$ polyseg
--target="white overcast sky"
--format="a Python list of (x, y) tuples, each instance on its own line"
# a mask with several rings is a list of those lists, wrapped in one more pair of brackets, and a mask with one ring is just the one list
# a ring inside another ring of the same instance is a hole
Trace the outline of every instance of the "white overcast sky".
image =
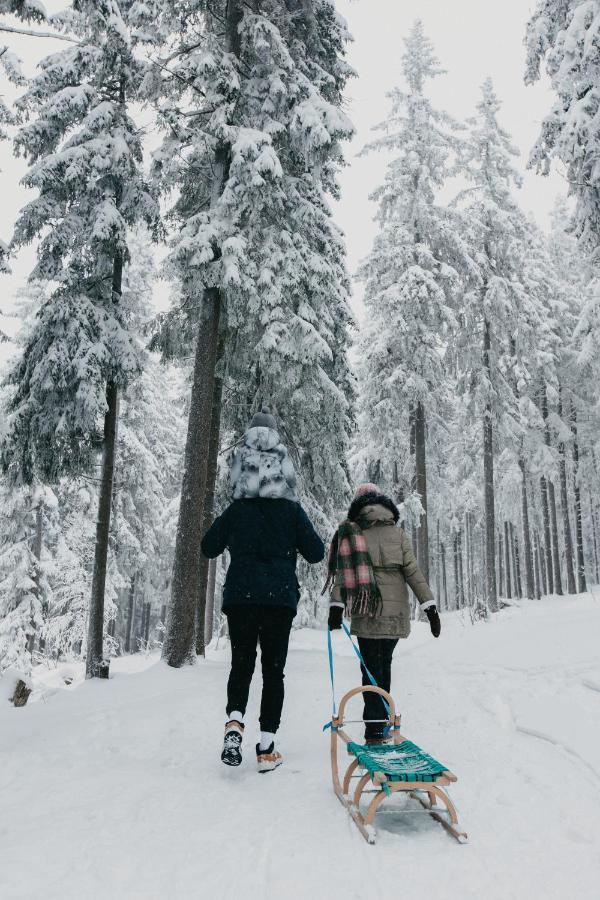
[[(461, 121), (471, 115), (479, 96), (480, 84), (489, 74), (503, 103), (500, 119), (520, 150), (524, 184), (519, 197), (524, 211), (531, 212), (542, 227), (546, 228), (557, 193), (564, 193), (567, 185), (558, 172), (546, 179), (525, 170), (526, 159), (553, 97), (546, 83), (526, 88), (523, 82), (525, 24), (535, 4), (532, 0), (504, 0), (500, 3), (483, 0), (335, 0), (340, 13), (347, 19), (354, 41), (349, 50), (349, 60), (359, 75), (348, 84), (346, 109), (356, 125), (357, 136), (346, 151), (348, 166), (341, 175), (343, 198), (335, 207), (335, 214), (347, 237), (349, 271), (353, 272), (369, 250), (374, 234), (373, 207), (367, 196), (382, 178), (386, 159), (376, 154), (361, 158), (356, 155), (370, 138), (370, 128), (385, 118), (388, 108), (387, 91), (400, 82), (403, 39), (415, 18), (420, 17), (447, 74), (436, 79), (430, 92), (434, 103)], [(0, 145), (0, 237), (8, 240), (16, 213), (29, 195), (18, 184), (24, 170), (23, 160), (14, 160), (8, 144)], [(61, 46), (55, 41), (2, 35), (24, 59), (31, 72), (37, 59)], [(13, 276), (3, 277), (0, 311), (9, 312), (14, 292), (27, 276), (34, 253), (25, 251), (13, 265)], [(45, 5), (51, 10), (62, 8), (63, 3), (52, 0)], [(356, 287), (355, 305), (360, 311), (360, 286)], [(159, 289), (159, 301), (166, 297), (166, 290)]]

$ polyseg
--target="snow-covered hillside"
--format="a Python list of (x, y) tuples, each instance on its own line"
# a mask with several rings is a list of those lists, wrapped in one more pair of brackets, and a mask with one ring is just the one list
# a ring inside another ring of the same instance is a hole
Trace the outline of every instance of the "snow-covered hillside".
[[(79, 669), (71, 686), (63, 685), (64, 670), (38, 672), (36, 693), (26, 708), (0, 710), (0, 896), (5, 900), (108, 900), (203, 898), (353, 898), (383, 900), (400, 896), (414, 900), (567, 900), (597, 900), (600, 875), (600, 597), (590, 595), (533, 602), (502, 612), (491, 622), (470, 626), (455, 613), (445, 617), (441, 640), (433, 641), (425, 625), (417, 624), (410, 640), (398, 646), (393, 689), (403, 715), (403, 732), (449, 766), (460, 778), (451, 792), (470, 837), (468, 846), (458, 846), (432, 819), (400, 812), (401, 801), (390, 801), (378, 818), (379, 840), (375, 847), (366, 844), (331, 791), (328, 738), (320, 731), (331, 710), (324, 633), (302, 630), (294, 634), (287, 674), (288, 694), (280, 740), (286, 765), (266, 777), (257, 776), (253, 758), (253, 727), (249, 725), (243, 767), (230, 771), (219, 763), (228, 649), (222, 646), (194, 669), (170, 670), (154, 657), (136, 656), (114, 661), (112, 680), (82, 683)], [(335, 633), (337, 694), (357, 683), (357, 664), (345, 635)], [(249, 723), (256, 718), (258, 685), (255, 681)]]

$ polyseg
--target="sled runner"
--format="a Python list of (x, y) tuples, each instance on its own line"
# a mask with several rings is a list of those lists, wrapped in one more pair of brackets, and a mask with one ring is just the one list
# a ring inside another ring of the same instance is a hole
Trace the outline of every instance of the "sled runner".
[[(396, 714), (394, 700), (388, 693), (376, 686), (360, 686), (346, 693), (340, 702), (339, 711), (331, 719), (331, 760), (334, 791), (342, 804), (348, 811), (361, 833), (370, 844), (375, 843), (377, 835), (373, 823), (380, 804), (395, 793), (406, 792), (413, 798), (460, 843), (466, 843), (467, 835), (460, 827), (455, 807), (444, 788), (458, 780), (453, 773), (403, 736), (400, 731), (400, 716)], [(346, 706), (351, 697), (366, 692), (379, 693), (389, 708), (388, 727), (393, 734), (392, 743), (377, 745), (360, 745), (354, 742), (343, 729)], [(353, 757), (341, 781), (338, 762), (339, 741), (345, 746), (348, 754)], [(365, 811), (361, 811), (361, 801), (365, 793), (373, 795)], [(359, 781), (351, 793), (351, 783), (356, 777)]]

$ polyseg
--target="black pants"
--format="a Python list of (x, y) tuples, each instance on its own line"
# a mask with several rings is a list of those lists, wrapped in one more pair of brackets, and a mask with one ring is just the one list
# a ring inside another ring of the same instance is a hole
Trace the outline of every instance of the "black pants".
[[(391, 684), (391, 668), (393, 653), (399, 639), (375, 639), (358, 637), (358, 644), (365, 663), (378, 685), (389, 693)], [(387, 713), (383, 704), (381, 696), (374, 693), (365, 693), (364, 702), (365, 738), (381, 737), (385, 726), (385, 722), (370, 722), (367, 720), (381, 720), (387, 718)], [(367, 685), (372, 684), (363, 666), (361, 664), (362, 684)]]
[(249, 604), (229, 608), (227, 612), (232, 653), (232, 662), (227, 691), (227, 716), (236, 709), (245, 714), (250, 686), (255, 667), (258, 643), (260, 644), (263, 685), (260, 713), (260, 727), (262, 731), (275, 733), (279, 727), (284, 697), (284, 672), (287, 656), (290, 631), (295, 612), (290, 608), (269, 605)]

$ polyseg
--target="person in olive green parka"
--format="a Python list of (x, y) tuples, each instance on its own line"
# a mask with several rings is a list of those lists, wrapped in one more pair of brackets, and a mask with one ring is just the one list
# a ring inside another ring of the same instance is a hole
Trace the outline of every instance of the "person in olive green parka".
[[(408, 585), (412, 588), (422, 609), (428, 617), (433, 637), (439, 637), (441, 625), (432, 591), (417, 563), (411, 543), (403, 528), (398, 525), (399, 512), (392, 500), (381, 493), (376, 485), (368, 483), (360, 486), (349, 509), (347, 520), (359, 528), (365, 543), (380, 599), (375, 610), (347, 609), (351, 622), (351, 631), (357, 638), (364, 661), (378, 684), (386, 691), (390, 691), (392, 655), (399, 640), (409, 637), (411, 623)], [(384, 722), (367, 721), (383, 718), (382, 703), (376, 694), (364, 694), (365, 739), (369, 744), (383, 741)], [(345, 608), (339, 578), (336, 574), (330, 596), (329, 629), (341, 628)], [(371, 683), (362, 665), (362, 684)]]

